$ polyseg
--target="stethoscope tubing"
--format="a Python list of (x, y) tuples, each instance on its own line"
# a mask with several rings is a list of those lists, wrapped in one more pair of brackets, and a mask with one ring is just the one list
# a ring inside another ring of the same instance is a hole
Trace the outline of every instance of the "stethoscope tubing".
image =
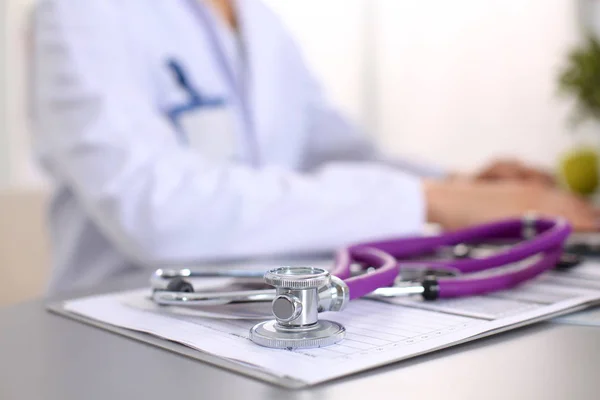
[[(431, 253), (434, 249), (446, 246), (451, 246), (476, 241), (511, 239), (519, 238), (522, 231), (522, 221), (517, 218), (504, 221), (486, 224), (436, 236), (386, 240), (363, 243), (350, 247), (351, 250), (363, 247), (376, 248), (393, 256), (399, 260), (413, 258), (417, 256)], [(517, 262), (540, 253), (546, 252), (556, 247), (562, 247), (565, 241), (571, 232), (571, 226), (563, 219), (552, 220), (536, 220), (534, 228), (539, 232), (533, 240), (527, 240), (483, 259), (465, 259), (445, 261), (428, 261), (428, 265), (436, 265), (457, 270), (464, 274), (479, 272)], [(398, 261), (402, 264), (409, 264), (411, 261)]]
[[(393, 285), (398, 275), (399, 271), (398, 263), (394, 257), (376, 248), (366, 247), (359, 247), (355, 248), (342, 249), (337, 253), (334, 267), (330, 273), (343, 281), (348, 287), (350, 295), (350, 300), (360, 298), (381, 288)], [(371, 266), (375, 271), (351, 277), (351, 265), (354, 263), (360, 263)]]
[[(563, 246), (572, 229), (565, 220), (552, 220), (544, 219), (530, 221), (530, 227), (520, 219), (511, 219), (430, 237), (419, 237), (377, 241), (349, 246), (338, 251), (331, 274), (342, 280), (348, 288), (350, 300), (367, 296), (371, 298), (420, 294), (428, 300), (479, 295), (512, 288), (541, 274), (557, 265), (563, 251)], [(535, 236), (484, 259), (464, 259), (441, 261), (418, 261), (409, 259), (416, 256), (428, 254), (440, 247), (490, 240), (516, 239), (523, 236), (524, 228), (535, 229)], [(274, 291), (264, 290), (260, 291), (238, 291), (214, 293), (183, 293), (155, 290), (154, 299), (161, 304), (176, 305), (217, 302), (220, 298), (223, 304), (230, 302), (271, 301)], [(153, 287), (158, 287), (169, 279), (181, 277), (204, 277), (213, 276), (258, 278), (263, 272), (253, 271), (220, 271), (210, 272), (187, 269), (177, 270), (160, 270), (153, 277)], [(425, 266), (430, 269), (451, 270), (459, 272), (458, 277), (446, 278), (424, 276), (420, 282), (407, 282), (399, 288), (395, 283), (402, 270), (411, 267), (421, 267)], [(372, 269), (361, 275), (352, 276), (352, 264), (367, 266)], [(494, 269), (523, 261), (528, 261), (522, 268)], [(485, 275), (476, 273), (486, 271)]]
[[(447, 298), (479, 295), (514, 287), (543, 273), (556, 265), (562, 253), (564, 243), (571, 232), (571, 227), (564, 219), (531, 221), (531, 228), (540, 233), (533, 238), (484, 259), (467, 259), (427, 262), (428, 267), (450, 269), (465, 274), (490, 271), (489, 276), (466, 275), (450, 278), (434, 278), (430, 283), (437, 286), (436, 298)], [(454, 245), (475, 240), (490, 239), (513, 239), (523, 234), (523, 221), (518, 218), (504, 221), (482, 225), (432, 237), (401, 239), (366, 243), (351, 247), (347, 250), (347, 254), (354, 254), (361, 249), (378, 249), (394, 257), (395, 259), (429, 253), (434, 249), (443, 246)], [(515, 263), (536, 256), (541, 258), (521, 268), (507, 271), (490, 272), (495, 268)], [(412, 265), (423, 265), (423, 261), (398, 261), (398, 273), (404, 267)]]

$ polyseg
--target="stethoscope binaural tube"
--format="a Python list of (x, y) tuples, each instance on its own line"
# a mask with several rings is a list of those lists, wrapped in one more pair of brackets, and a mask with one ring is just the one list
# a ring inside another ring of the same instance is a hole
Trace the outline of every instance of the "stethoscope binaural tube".
[[(535, 219), (528, 217), (522, 219), (512, 219), (478, 226), (436, 236), (419, 238), (399, 239), (366, 243), (349, 248), (349, 252), (365, 247), (379, 249), (399, 259), (414, 257), (415, 254), (424, 255), (439, 247), (458, 245), (465, 242), (515, 239), (521, 237), (526, 240), (483, 259), (459, 259), (439, 261), (399, 261), (399, 272), (408, 267), (426, 265), (428, 269), (438, 269), (453, 270), (461, 274), (471, 274), (448, 278), (437, 278), (433, 276), (426, 276), (420, 283), (424, 286), (422, 295), (427, 300), (478, 295), (512, 288), (539, 275), (544, 272), (555, 267), (563, 255), (563, 246), (571, 231), (571, 227), (565, 220)], [(525, 260), (532, 257), (539, 257), (522, 268), (505, 271), (499, 270), (486, 276), (477, 276), (477, 272), (487, 271)], [(388, 298), (394, 290), (387, 290)]]
[[(392, 286), (398, 276), (399, 270), (399, 266), (395, 258), (389, 254), (374, 247), (352, 247), (338, 251), (336, 255), (334, 266), (331, 272), (332, 275), (343, 281), (348, 288), (349, 294), (349, 300), (357, 299), (374, 292), (380, 288)], [(376, 270), (352, 277), (351, 266), (354, 262), (374, 268)]]

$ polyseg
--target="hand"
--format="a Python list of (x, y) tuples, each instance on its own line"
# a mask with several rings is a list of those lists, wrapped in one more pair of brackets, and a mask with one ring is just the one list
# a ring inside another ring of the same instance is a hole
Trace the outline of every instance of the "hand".
[(574, 230), (586, 232), (599, 231), (600, 212), (583, 199), (567, 192), (561, 191), (557, 188), (514, 181), (494, 182), (456, 181), (433, 181), (426, 181), (424, 185), (427, 204), (428, 222), (438, 223), (445, 229), (451, 230), (505, 218), (520, 217), (529, 212), (533, 212), (545, 217), (564, 217), (573, 225)]
[(553, 175), (539, 168), (527, 165), (517, 160), (505, 159), (500, 159), (489, 164), (474, 176), (475, 180), (482, 181), (504, 181), (509, 180), (543, 184), (549, 186), (556, 186), (556, 180)]

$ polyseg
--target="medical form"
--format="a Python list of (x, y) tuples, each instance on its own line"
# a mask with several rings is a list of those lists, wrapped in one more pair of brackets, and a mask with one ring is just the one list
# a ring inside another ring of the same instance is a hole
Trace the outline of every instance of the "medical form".
[(148, 299), (148, 289), (85, 298), (66, 302), (63, 308), (69, 312), (111, 325), (157, 336), (230, 361), (248, 369), (257, 369), (275, 377), (290, 379), (309, 385), (318, 383), (410, 358), (495, 333), (583, 308), (600, 302), (600, 263), (588, 262), (568, 272), (551, 272), (516, 289), (484, 296), (428, 302), (416, 299), (394, 299), (384, 302), (366, 299), (353, 301), (342, 313), (326, 313), (321, 317), (345, 324), (347, 337), (338, 344), (323, 348), (304, 350), (278, 350), (260, 347), (248, 340), (249, 329), (257, 321), (243, 318), (238, 319), (208, 318), (176, 313), (156, 305)]

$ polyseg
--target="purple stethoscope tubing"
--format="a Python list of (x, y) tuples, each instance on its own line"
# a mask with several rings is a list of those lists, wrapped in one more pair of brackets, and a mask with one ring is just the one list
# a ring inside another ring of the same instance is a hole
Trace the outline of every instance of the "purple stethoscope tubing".
[[(362, 297), (381, 287), (392, 286), (404, 266), (453, 269), (464, 274), (484, 271), (514, 263), (539, 255), (539, 260), (533, 261), (522, 268), (490, 274), (486, 276), (463, 276), (455, 278), (427, 278), (427, 288), (436, 292), (428, 294), (430, 298), (447, 298), (478, 295), (511, 288), (536, 277), (547, 270), (554, 268), (561, 256), (564, 244), (571, 232), (571, 226), (563, 219), (537, 219), (531, 222), (531, 227), (537, 234), (520, 243), (486, 258), (437, 261), (415, 261), (410, 259), (433, 252), (436, 248), (464, 243), (524, 238), (524, 219), (508, 219), (434, 236), (418, 237), (411, 237), (357, 244), (341, 250), (337, 254), (335, 264), (331, 274), (343, 280), (349, 288), (350, 299)], [(355, 262), (374, 267), (377, 272), (351, 277), (350, 267)]]
[[(391, 286), (397, 278), (399, 271), (397, 260), (391, 255), (381, 250), (374, 247), (358, 247), (354, 248), (350, 247), (339, 251), (336, 255), (334, 267), (330, 273), (338, 278), (343, 280), (348, 287), (350, 295), (349, 299), (352, 300), (362, 297), (382, 287)], [(354, 263), (359, 263), (373, 267), (378, 271), (371, 274), (367, 273), (362, 275), (351, 277), (351, 265)]]

